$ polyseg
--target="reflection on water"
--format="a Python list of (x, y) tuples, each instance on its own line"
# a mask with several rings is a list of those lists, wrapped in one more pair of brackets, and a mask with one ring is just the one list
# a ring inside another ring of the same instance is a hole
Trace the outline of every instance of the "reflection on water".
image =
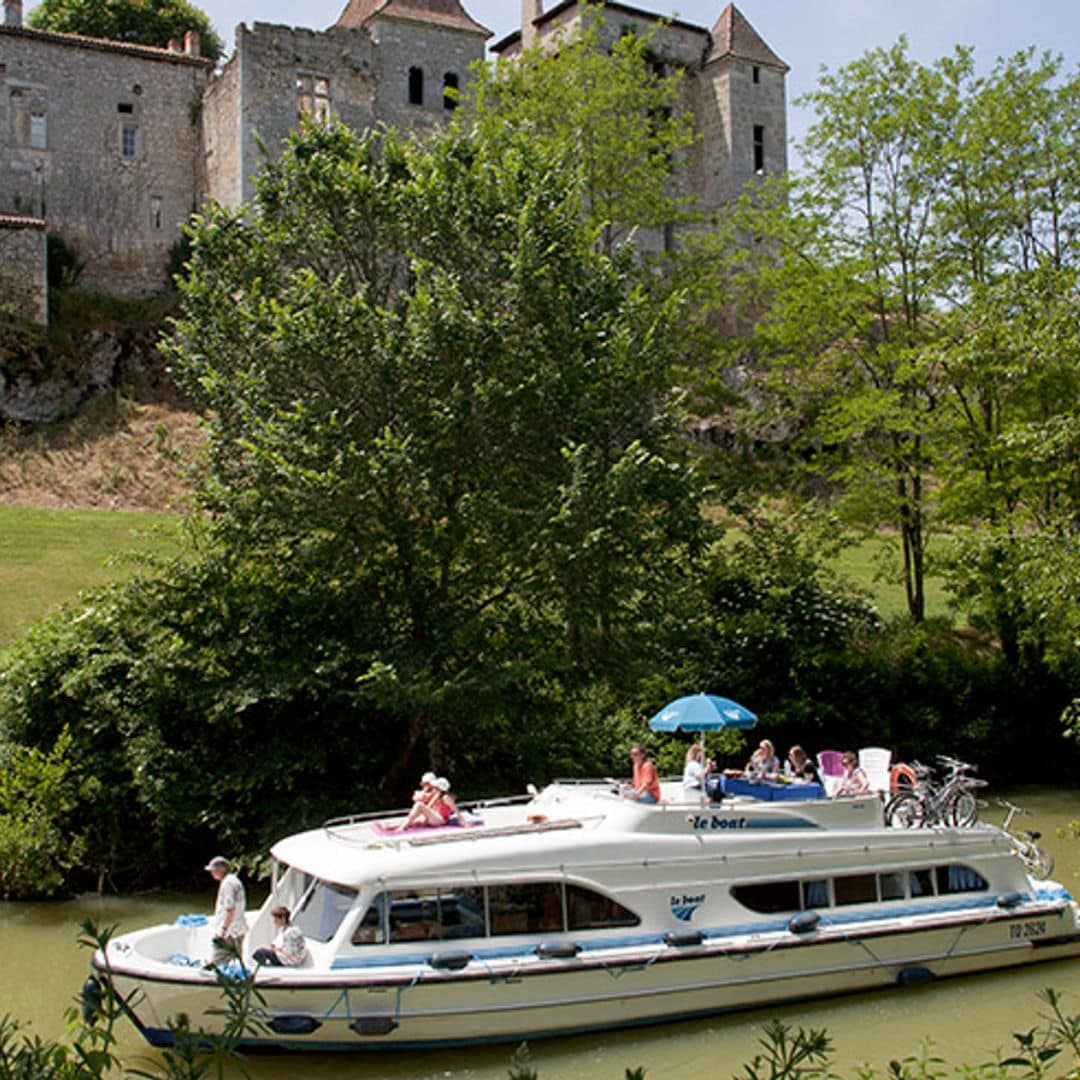
[[(645, 1065), (649, 1080), (687, 1076), (707, 1068), (712, 1075), (731, 1076), (757, 1051), (763, 1023), (773, 1015), (793, 1025), (828, 1029), (835, 1043), (835, 1062), (845, 1074), (862, 1061), (872, 1062), (882, 1074), (889, 1059), (911, 1055), (928, 1036), (943, 1057), (955, 1064), (987, 1061), (995, 1048), (1009, 1049), (1012, 1034), (1036, 1026), (1042, 1006), (1035, 994), (1048, 985), (1064, 993), (1066, 1012), (1080, 1013), (1080, 961), (1072, 960), (1001, 973), (949, 980), (917, 988), (897, 989), (683, 1023), (535, 1042), (529, 1051), (542, 1080), (623, 1076), (626, 1066)], [(123, 930), (174, 919), (180, 913), (208, 909), (212, 896), (209, 887), (204, 895), (143, 898), (82, 898), (61, 903), (0, 904), (0, 1009), (31, 1025), (32, 1032), (53, 1038), (64, 1031), (63, 1011), (73, 1002), (87, 972), (88, 954), (76, 946), (80, 920), (90, 917), (102, 925), (119, 924)], [(364, 1077), (505, 1080), (513, 1046), (422, 1053), (357, 1055), (304, 1055), (302, 1076), (324, 1080)], [(1080, 816), (1080, 790), (1064, 792), (1025, 788), (1009, 796), (1036, 813), (1022, 824), (1039, 830), (1057, 862), (1055, 877), (1075, 894), (1080, 894), (1080, 841), (1059, 838), (1055, 832)], [(295, 1055), (260, 1055), (249, 1062), (252, 1077), (291, 1080), (302, 1073)], [(153, 1054), (126, 1026), (121, 1033), (121, 1053), (128, 1058)], [(990, 807), (983, 816), (996, 822), (997, 807)]]

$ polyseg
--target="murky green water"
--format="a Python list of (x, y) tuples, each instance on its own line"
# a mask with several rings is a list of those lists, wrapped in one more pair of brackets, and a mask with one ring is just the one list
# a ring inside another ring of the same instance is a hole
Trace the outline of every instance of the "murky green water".
[[(648, 1079), (733, 1076), (756, 1051), (763, 1024), (774, 1014), (791, 1024), (828, 1029), (834, 1039), (838, 1069), (849, 1076), (854, 1065), (868, 1061), (883, 1070), (889, 1059), (915, 1053), (923, 1040), (930, 1037), (942, 1056), (954, 1063), (988, 1061), (994, 1049), (1011, 1047), (1011, 1034), (1034, 1026), (1043, 1007), (1035, 994), (1048, 985), (1064, 993), (1067, 1011), (1080, 1014), (1080, 960), (1032, 966), (1023, 970), (948, 980), (917, 988), (890, 990), (773, 1010), (742, 1013), (682, 1024), (667, 1024), (626, 1032), (536, 1042), (531, 1046), (532, 1062), (543, 1080), (606, 1077), (621, 1080), (626, 1066), (645, 1065)], [(30, 1025), (29, 1031), (53, 1038), (64, 1031), (63, 1011), (71, 1004), (87, 972), (88, 955), (76, 946), (79, 922), (87, 916), (102, 924), (118, 923), (125, 930), (172, 919), (179, 913), (209, 909), (211, 892), (204, 895), (119, 899), (84, 898), (60, 903), (0, 904), (0, 1008)], [(490, 1080), (506, 1077), (512, 1046), (426, 1053), (323, 1056), (261, 1055), (250, 1060), (250, 1074), (258, 1079), (439, 1078)], [(1057, 862), (1056, 879), (1080, 895), (1080, 841), (1059, 838), (1055, 832), (1080, 816), (1080, 789), (1067, 792), (1029, 789), (1012, 793), (1013, 800), (1036, 812), (1023, 826), (1040, 829)], [(133, 1031), (123, 1031), (121, 1047), (126, 1059), (153, 1055)], [(985, 813), (989, 820), (998, 820), (996, 806)]]

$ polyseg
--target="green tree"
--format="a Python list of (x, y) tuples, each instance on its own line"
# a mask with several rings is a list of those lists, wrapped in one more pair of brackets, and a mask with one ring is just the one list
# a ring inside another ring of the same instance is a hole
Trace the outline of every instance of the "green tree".
[(50, 746), (64, 724), (73, 732), (72, 759), (81, 774), (100, 777), (84, 865), (102, 879), (127, 884), (181, 871), (212, 838), (236, 853), (261, 851), (275, 835), (352, 807), (384, 806), (411, 785), (416, 767), (446, 769), (463, 795), (607, 764), (623, 728), (609, 719), (626, 707), (643, 672), (658, 670), (668, 629), (691, 598), (705, 528), (668, 388), (678, 299), (656, 300), (628, 252), (605, 256), (582, 212), (581, 193), (556, 151), (506, 130), (496, 138), (448, 133), (420, 146), (392, 133), (361, 138), (336, 127), (300, 132), (258, 181), (256, 203), (243, 211), (214, 210), (193, 226), (191, 268), (169, 352), (179, 381), (204, 408), (209, 439), (202, 504), (185, 557), (47, 619), (10, 650), (0, 686), (0, 745)]
[[(762, 363), (770, 402), (794, 432), (807, 469), (855, 523), (896, 529), (910, 615), (924, 618), (928, 540), (948, 528), (1010, 518), (1009, 531), (1026, 530), (1031, 521), (1014, 500), (1025, 473), (1038, 475), (1055, 489), (1043, 507), (1070, 505), (1067, 469), (1047, 470), (1031, 438), (1022, 451), (1016, 425), (1057, 423), (1074, 405), (1074, 352), (1062, 345), (1074, 288), (1067, 270), (1075, 260), (1076, 184), (1067, 165), (1076, 150), (1078, 79), (1062, 79), (1060, 61), (1020, 54), (978, 79), (970, 50), (961, 49), (929, 66), (915, 63), (902, 40), (824, 76), (808, 100), (818, 115), (804, 146), (805, 172), (783, 188), (744, 199), (719, 244), (719, 299), (757, 319), (749, 341), (732, 345)], [(1032, 288), (1044, 304), (1018, 302)], [(1016, 638), (1003, 619), (1002, 638)]]
[(170, 40), (182, 39), (186, 31), (194, 30), (200, 33), (200, 55), (217, 61), (224, 52), (223, 44), (206, 14), (188, 0), (41, 0), (27, 16), (27, 24), (37, 29), (72, 33), (118, 41), (165, 47)]
[(687, 577), (702, 529), (690, 473), (672, 454), (678, 443), (666, 396), (676, 301), (657, 302), (640, 284), (631, 258), (602, 255), (581, 212), (581, 194), (559, 152), (516, 131), (451, 133), (420, 147), (389, 133), (360, 139), (337, 127), (302, 132), (259, 180), (254, 213), (215, 212), (195, 228), (191, 276), (182, 286), (185, 308), (170, 350), (179, 379), (206, 408), (211, 449), (203, 505), (214, 514), (216, 538), (229, 552), (329, 584), (356, 620), (357, 648), (367, 659), (359, 684), (373, 706), (399, 716), (405, 728), (397, 767), (405, 768), (416, 750), (430, 753), (439, 724), (484, 730), (505, 702), (541, 675), (574, 683), (648, 662), (650, 633)]
[(583, 190), (585, 213), (595, 227), (604, 250), (609, 252), (638, 228), (664, 226), (688, 217), (692, 200), (680, 189), (679, 154), (694, 142), (693, 120), (683, 96), (681, 71), (658, 56), (658, 27), (641, 34), (622, 33), (605, 19), (600, 5), (587, 5), (577, 35), (561, 40), (557, 49), (534, 48), (517, 57), (477, 69), (458, 116), (466, 129), (491, 135), (508, 126), (557, 150)]

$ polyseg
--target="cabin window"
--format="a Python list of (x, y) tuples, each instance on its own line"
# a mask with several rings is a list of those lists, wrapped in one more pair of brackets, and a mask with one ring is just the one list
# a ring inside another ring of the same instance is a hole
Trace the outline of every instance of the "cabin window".
[(356, 890), (337, 884), (314, 879), (300, 901), (297, 910), (292, 913), (294, 921), (309, 939), (326, 942), (332, 938), (357, 897)]
[[(391, 893), (388, 914), (390, 944), (413, 941), (448, 940), (459, 938), (485, 936), (485, 914), (483, 889), (476, 887), (454, 887), (440, 889), (398, 890)], [(383, 912), (387, 901), (383, 893), (367, 910), (354, 931), (352, 938), (354, 944), (380, 944), (386, 940)]]
[(904, 874), (897, 872), (879, 874), (880, 896), (882, 901), (895, 900), (901, 900), (905, 898)]
[(802, 909), (829, 907), (829, 892), (827, 879), (802, 882)]
[(937, 891), (939, 895), (977, 891), (985, 891), (988, 887), (986, 880), (977, 872), (967, 867), (955, 864), (936, 868), (936, 875)]
[(876, 875), (871, 874), (841, 876), (834, 879), (834, 890), (835, 904), (839, 906), (862, 903), (868, 903), (877, 901)]
[(912, 870), (908, 874), (910, 894), (912, 898), (934, 895), (933, 877), (931, 870)]
[(424, 74), (422, 68), (417, 66), (409, 67), (408, 76), (408, 103), (412, 105), (423, 105), (424, 99)]
[(376, 944), (380, 945), (385, 943), (385, 921), (384, 917), (385, 899), (385, 894), (380, 894), (372, 905), (368, 907), (363, 916), (354, 928), (351, 938), (352, 945), (367, 945)]
[(539, 932), (562, 932), (564, 924), (562, 889), (559, 882), (491, 886), (487, 889), (490, 915), (490, 931), (493, 936)]
[(801, 910), (800, 899), (799, 882), (793, 880), (740, 885), (733, 887), (732, 894), (738, 902), (753, 911), (761, 913), (773, 913)]
[(609, 897), (577, 885), (566, 885), (566, 901), (569, 930), (601, 929), (616, 926), (636, 926), (640, 921), (639, 917)]

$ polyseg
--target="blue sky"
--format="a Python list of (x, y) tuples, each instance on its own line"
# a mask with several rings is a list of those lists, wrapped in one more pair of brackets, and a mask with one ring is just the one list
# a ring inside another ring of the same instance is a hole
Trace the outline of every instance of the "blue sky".
[[(882, 0), (738, 0), (738, 7), (777, 54), (790, 65), (789, 102), (814, 87), (821, 65), (834, 69), (876, 46), (887, 46), (906, 34), (914, 57), (928, 62), (950, 52), (957, 43), (974, 46), (980, 71), (990, 68), (994, 60), (1030, 46), (1063, 53), (1070, 69), (1075, 70), (1080, 58), (1080, 0)], [(194, 0), (209, 16), (230, 48), (236, 24), (258, 20), (322, 29), (335, 21), (346, 0)], [(723, 9), (726, 0), (623, 0), (644, 9), (710, 27)], [(462, 0), (467, 11), (498, 38), (518, 27), (521, 0)], [(794, 104), (790, 111), (789, 127), (794, 136), (804, 132), (807, 119)], [(547, 9), (557, 0), (546, 0)]]

